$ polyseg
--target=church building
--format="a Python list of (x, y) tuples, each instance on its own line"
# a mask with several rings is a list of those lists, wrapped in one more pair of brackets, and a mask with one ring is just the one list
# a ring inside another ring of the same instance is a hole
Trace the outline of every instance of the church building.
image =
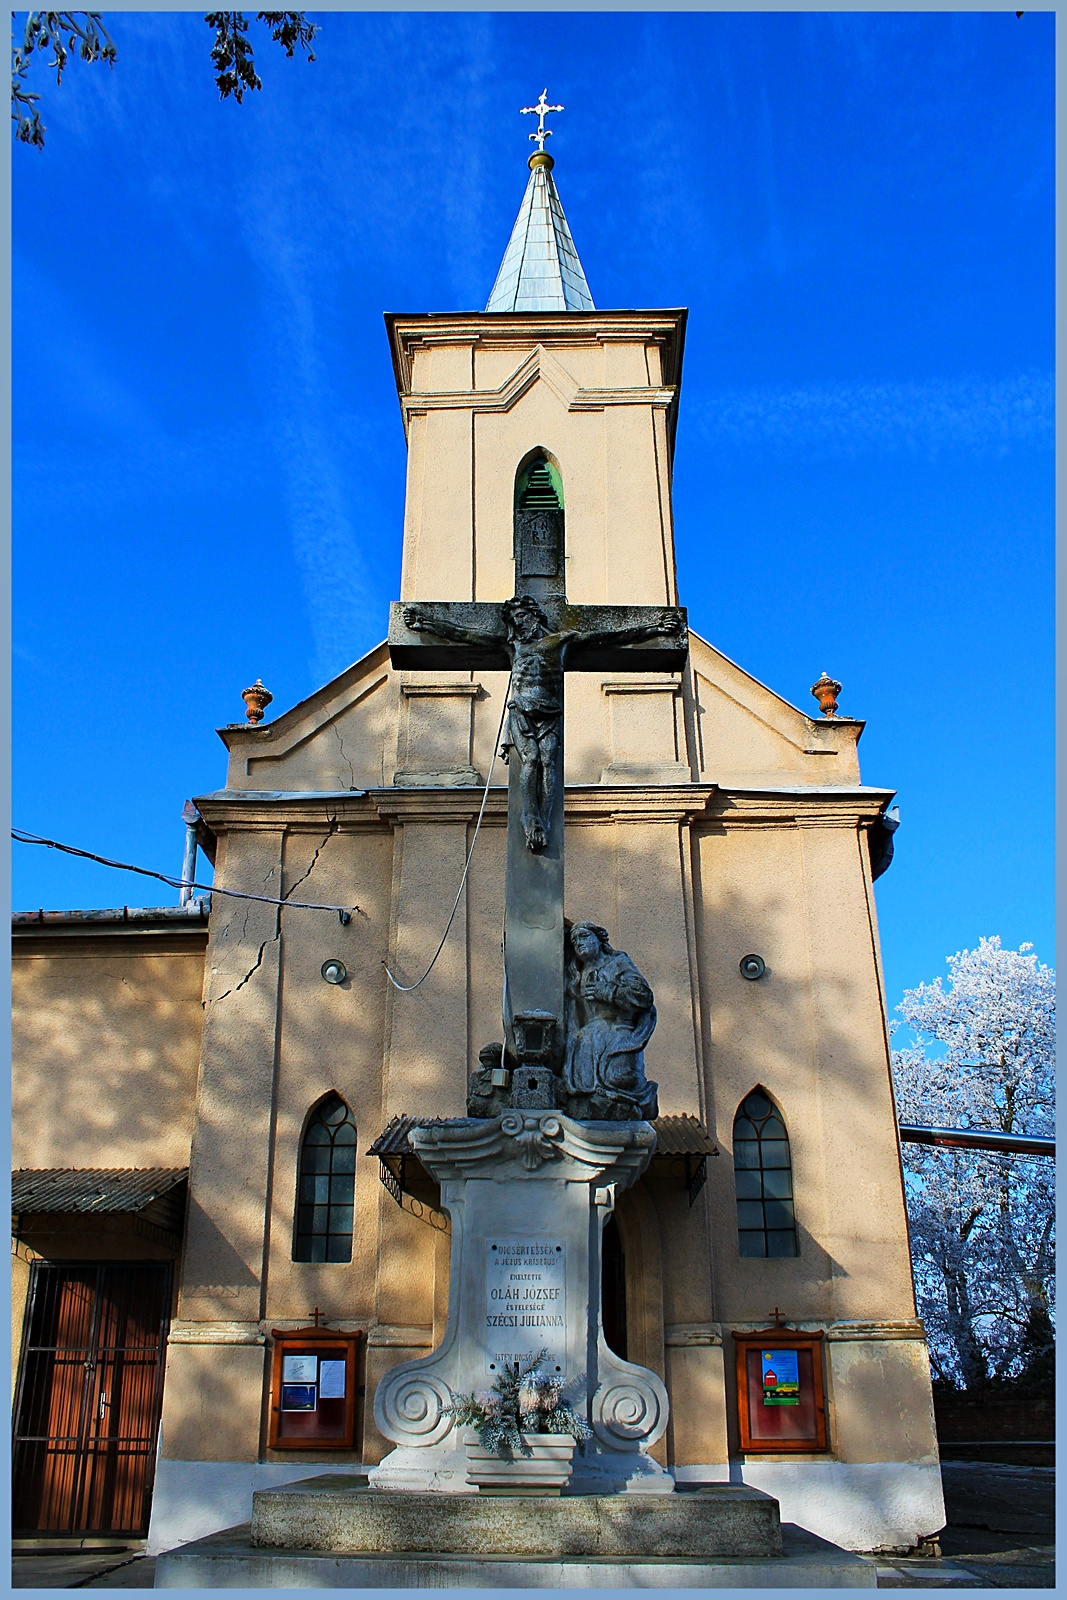
[[(507, 769), (497, 756), (509, 676), (498, 666), (453, 666), (446, 654), (393, 659), (384, 641), (304, 701), (265, 719), (262, 685), (246, 692), (249, 717), (219, 730), (228, 758), (219, 788), (196, 798), (189, 824), (222, 892), (170, 908), (18, 913), (14, 919), (13, 1373), (15, 1533), (147, 1532), (156, 1551), (249, 1519), (252, 1491), (337, 1469), (371, 1468), (393, 1448), (375, 1422), (374, 1390), (391, 1367), (435, 1349), (449, 1311), (450, 1220), (409, 1136), (416, 1123), (467, 1115), (468, 1086), (501, 1033)], [(777, 1496), (785, 1520), (855, 1550), (910, 1549), (945, 1523), (927, 1351), (913, 1290), (873, 884), (892, 856), (892, 792), (860, 781), (860, 722), (837, 714), (832, 681), (817, 684), (818, 709), (797, 709), (691, 631), (684, 666), (567, 673), (565, 704), (566, 919), (591, 924), (640, 970), (656, 999), (644, 1065), (658, 1089), (656, 1150), (642, 1178), (619, 1196), (605, 1234), (602, 1315), (608, 1345), (661, 1378), (671, 1409), (654, 1455), (677, 1483), (744, 1482)], [(408, 456), (400, 602), (504, 602), (541, 571), (575, 606), (678, 607), (671, 496), (687, 312), (596, 309), (542, 147), (485, 311), (385, 317)]]

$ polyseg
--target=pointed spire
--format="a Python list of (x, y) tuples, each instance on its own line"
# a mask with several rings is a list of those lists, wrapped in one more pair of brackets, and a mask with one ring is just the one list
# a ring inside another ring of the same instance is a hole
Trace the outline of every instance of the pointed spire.
[(485, 311), (489, 312), (589, 311), (595, 308), (551, 174), (554, 159), (543, 150), (544, 129), (530, 138), (541, 138), (541, 148), (528, 159), (531, 172), (527, 189), (506, 251)]

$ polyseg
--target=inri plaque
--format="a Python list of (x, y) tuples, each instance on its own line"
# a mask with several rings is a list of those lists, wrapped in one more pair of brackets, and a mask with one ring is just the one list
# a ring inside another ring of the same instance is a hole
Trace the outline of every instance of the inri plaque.
[(530, 1362), (544, 1348), (550, 1353), (545, 1364), (550, 1372), (564, 1371), (566, 1343), (565, 1275), (566, 1253), (563, 1243), (555, 1240), (497, 1240), (486, 1241), (486, 1285), (485, 1360), (488, 1373), (497, 1374), (506, 1362)]

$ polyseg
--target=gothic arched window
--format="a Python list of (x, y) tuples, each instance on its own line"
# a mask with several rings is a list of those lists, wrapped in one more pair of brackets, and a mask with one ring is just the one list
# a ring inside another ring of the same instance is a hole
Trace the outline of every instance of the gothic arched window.
[(788, 1134), (781, 1113), (762, 1088), (756, 1088), (746, 1096), (736, 1114), (733, 1130), (733, 1144), (738, 1221), (739, 1252), (742, 1257), (782, 1257), (798, 1255)]
[(356, 1129), (350, 1109), (339, 1095), (331, 1093), (314, 1109), (307, 1124), (300, 1153), (296, 1222), (293, 1251), (294, 1262), (350, 1262), (352, 1246)]

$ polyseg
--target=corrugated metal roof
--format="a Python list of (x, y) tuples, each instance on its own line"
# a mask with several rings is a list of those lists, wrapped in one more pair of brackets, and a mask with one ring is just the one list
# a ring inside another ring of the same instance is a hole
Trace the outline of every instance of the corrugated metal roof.
[(380, 1158), (389, 1155), (413, 1155), (414, 1151), (409, 1138), (410, 1130), (414, 1127), (424, 1127), (436, 1125), (448, 1120), (437, 1117), (425, 1118), (404, 1115), (400, 1115), (393, 1118), (366, 1153)]
[(718, 1154), (717, 1146), (707, 1131), (698, 1119), (689, 1115), (656, 1118), (651, 1124), (657, 1133), (656, 1155), (711, 1155)]
[(188, 1168), (173, 1169), (19, 1169), (12, 1173), (12, 1210), (19, 1213), (138, 1213), (188, 1178)]
[(485, 311), (491, 312), (590, 311), (595, 309), (589, 289), (551, 173), (551, 158), (535, 158), (525, 195)]
[(211, 908), (208, 901), (194, 901), (184, 906), (144, 907), (123, 907), (99, 909), (43, 910), (12, 913), (12, 925), (16, 928), (31, 926), (53, 926), (61, 924), (94, 923), (144, 923), (149, 922), (206, 923)]

